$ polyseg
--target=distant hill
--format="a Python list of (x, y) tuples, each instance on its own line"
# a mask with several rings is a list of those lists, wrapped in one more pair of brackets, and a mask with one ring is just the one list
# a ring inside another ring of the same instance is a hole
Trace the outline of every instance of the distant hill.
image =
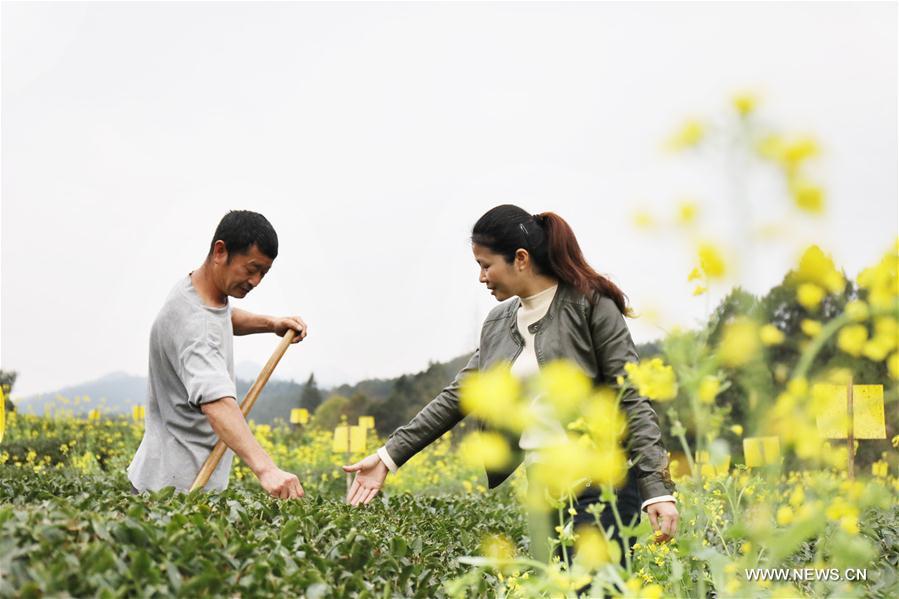
[(43, 414), (46, 409), (66, 408), (71, 410), (76, 414), (85, 414), (93, 408), (100, 408), (105, 412), (130, 413), (132, 406), (143, 404), (146, 396), (147, 381), (145, 377), (131, 375), (121, 372), (114, 372), (95, 380), (63, 388), (52, 392), (40, 394), (17, 400), (16, 410), (23, 413)]
[[(466, 354), (445, 362), (432, 362), (420, 372), (387, 379), (367, 379), (352, 385), (346, 384), (320, 390), (323, 397), (341, 396), (354, 399), (353, 407), (347, 407), (344, 413), (351, 418), (357, 416), (356, 411), (375, 416), (378, 432), (385, 435), (405, 423), (446, 386), (466, 363), (471, 354)], [(100, 408), (104, 414), (130, 414), (133, 405), (143, 405), (146, 400), (147, 378), (115, 371), (95, 380), (18, 400), (15, 408), (22, 413), (42, 414), (48, 409), (64, 408), (78, 415), (84, 415), (94, 408)], [(305, 385), (294, 381), (273, 378), (266, 385), (250, 416), (257, 423), (272, 424), (278, 418), (288, 422), (291, 408), (300, 407)], [(245, 396), (261, 367), (255, 363), (244, 362), (237, 366), (237, 389), (240, 399)], [(657, 354), (659, 350), (657, 342), (638, 346), (639, 354), (644, 358)]]

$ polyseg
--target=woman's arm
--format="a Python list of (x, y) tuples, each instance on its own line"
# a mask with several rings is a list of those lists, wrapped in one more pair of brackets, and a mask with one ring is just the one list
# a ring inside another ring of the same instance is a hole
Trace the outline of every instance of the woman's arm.
[[(632, 388), (624, 390), (621, 400), (621, 406), (625, 412), (628, 424), (628, 449), (636, 471), (638, 488), (644, 501), (659, 497), (672, 495), (675, 489), (668, 470), (667, 452), (662, 442), (662, 437), (657, 415), (649, 400)], [(618, 377), (625, 377), (624, 364), (638, 361), (637, 352), (623, 316), (613, 301), (602, 296), (594, 303), (590, 319), (591, 330), (598, 364), (606, 381), (613, 386)]]
[(347, 496), (347, 501), (353, 505), (368, 504), (382, 487), (387, 475), (390, 471), (395, 471), (417, 453), (451, 429), (464, 418), (459, 405), (459, 391), (463, 379), (470, 373), (479, 369), (479, 350), (476, 350), (465, 366), (447, 387), (424, 407), (410, 422), (392, 433), (384, 446), (358, 463), (342, 467), (347, 472), (356, 472), (356, 476)]

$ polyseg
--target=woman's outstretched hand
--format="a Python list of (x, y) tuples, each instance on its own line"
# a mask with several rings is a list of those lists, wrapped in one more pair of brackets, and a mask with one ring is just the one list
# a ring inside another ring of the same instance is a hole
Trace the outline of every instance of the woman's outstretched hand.
[(347, 494), (346, 502), (352, 505), (367, 504), (375, 497), (382, 487), (388, 473), (388, 469), (377, 454), (373, 454), (354, 464), (342, 466), (345, 472), (356, 472), (355, 478)]

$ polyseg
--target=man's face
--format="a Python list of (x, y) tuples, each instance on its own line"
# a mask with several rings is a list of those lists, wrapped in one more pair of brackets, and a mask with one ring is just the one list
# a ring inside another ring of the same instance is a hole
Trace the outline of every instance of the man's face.
[(216, 264), (219, 272), (216, 278), (221, 291), (230, 297), (243, 298), (254, 288), (259, 284), (272, 265), (273, 260), (261, 252), (254, 243), (245, 254), (235, 253), (230, 254), (230, 263), (227, 259), (229, 255), (222, 247), (222, 253), (217, 256)]

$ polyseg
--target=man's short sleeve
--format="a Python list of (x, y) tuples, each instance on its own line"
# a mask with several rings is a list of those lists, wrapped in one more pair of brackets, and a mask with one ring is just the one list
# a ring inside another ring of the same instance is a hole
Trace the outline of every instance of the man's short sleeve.
[(226, 359), (220, 346), (216, 344), (214, 336), (204, 335), (204, 338), (196, 340), (185, 347), (179, 357), (179, 368), (182, 382), (188, 394), (188, 402), (190, 406), (198, 410), (202, 404), (218, 400), (224, 397), (236, 397), (236, 388), (234, 382), (229, 375)]

